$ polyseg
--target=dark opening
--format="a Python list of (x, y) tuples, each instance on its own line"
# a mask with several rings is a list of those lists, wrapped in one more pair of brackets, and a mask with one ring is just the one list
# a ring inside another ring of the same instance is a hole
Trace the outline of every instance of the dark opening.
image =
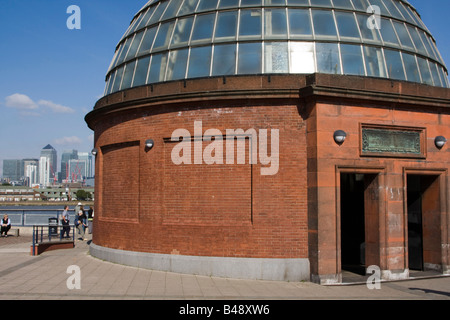
[(407, 176), (407, 190), (408, 242), (408, 255), (409, 269), (422, 271), (431, 268), (438, 268), (441, 263), (441, 232), (440, 228), (441, 224), (440, 207), (440, 188), (438, 176), (434, 175), (413, 175), (411, 174)]
[(341, 173), (341, 258), (342, 270), (345, 270), (360, 274), (365, 274), (365, 218), (364, 191), (365, 189), (364, 174)]
[(413, 270), (423, 270), (423, 243), (422, 220), (422, 197), (421, 176), (417, 175), (407, 175), (407, 186), (408, 230), (408, 250), (409, 268)]

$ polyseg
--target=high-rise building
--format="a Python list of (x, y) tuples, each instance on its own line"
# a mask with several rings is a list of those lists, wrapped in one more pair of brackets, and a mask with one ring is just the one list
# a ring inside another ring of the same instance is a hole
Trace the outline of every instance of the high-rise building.
[(69, 168), (69, 161), (71, 160), (78, 159), (78, 151), (76, 150), (66, 150), (62, 153), (61, 160), (61, 167), (60, 182), (66, 182), (70, 181)]
[(78, 152), (78, 159), (85, 162), (85, 169), (84, 176), (87, 177), (91, 177), (95, 174), (93, 174), (93, 170), (92, 159), (93, 159), (91, 154), (87, 152)]
[(23, 162), (25, 182), (28, 186), (32, 187), (38, 184), (39, 184), (39, 160), (37, 159), (24, 159)]
[(68, 161), (69, 167), (69, 181), (74, 182), (80, 182), (84, 180), (86, 176), (86, 171), (87, 165), (86, 160), (76, 159)]
[(3, 177), (12, 181), (19, 181), (23, 175), (23, 168), (22, 161), (20, 160), (14, 159), (12, 160), (3, 160)]
[(57, 176), (57, 152), (50, 144), (42, 148), (39, 163), (39, 181), (42, 186), (48, 186), (52, 184)]

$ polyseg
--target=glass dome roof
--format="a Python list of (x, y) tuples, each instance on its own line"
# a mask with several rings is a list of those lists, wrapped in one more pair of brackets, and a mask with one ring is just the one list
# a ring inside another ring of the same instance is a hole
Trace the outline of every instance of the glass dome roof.
[(150, 0), (136, 15), (118, 45), (106, 77), (105, 95), (133, 87), (175, 80), (214, 76), (265, 74), (297, 74), (324, 73), (366, 76), (408, 81), (450, 88), (446, 67), (433, 38), (416, 11), (406, 0)]

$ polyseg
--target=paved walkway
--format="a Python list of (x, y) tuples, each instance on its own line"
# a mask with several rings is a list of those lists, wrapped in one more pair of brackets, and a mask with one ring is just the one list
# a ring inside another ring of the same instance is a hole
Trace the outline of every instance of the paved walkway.
[[(178, 299), (199, 300), (213, 299), (226, 300), (261, 300), (265, 299), (276, 300), (297, 300), (312, 299), (316, 300), (353, 299), (385, 300), (390, 299), (398, 300), (425, 299), (450, 299), (450, 277), (446, 277), (395, 282), (382, 282), (380, 290), (369, 290), (366, 285), (336, 286), (322, 286), (307, 282), (289, 282), (242, 280), (180, 274), (148, 270), (124, 266), (99, 260), (89, 255), (88, 250), (89, 242), (77, 241), (74, 249), (49, 251), (37, 256), (30, 256), (30, 238), (22, 237), (16, 238), (0, 238), (0, 299), (22, 299), (29, 300), (44, 299), (48, 300), (67, 299), (86, 299), (90, 300), (111, 299), (160, 299), (174, 300)], [(72, 274), (67, 273), (68, 267), (73, 265), (78, 266), (81, 272), (80, 279), (81, 289), (69, 289), (67, 283)]]

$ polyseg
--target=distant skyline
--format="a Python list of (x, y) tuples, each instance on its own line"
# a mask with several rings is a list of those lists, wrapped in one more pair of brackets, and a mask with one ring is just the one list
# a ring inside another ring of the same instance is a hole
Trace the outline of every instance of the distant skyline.
[[(86, 125), (84, 117), (93, 107), (98, 99), (103, 96), (105, 76), (117, 44), (134, 16), (148, 1), (144, 0), (49, 0), (45, 1), (25, 0), (2, 0), (0, 4), (0, 38), (2, 42), (0, 53), (0, 176), (3, 176), (3, 159), (38, 158), (42, 148), (50, 144), (57, 150), (59, 165), (63, 151), (74, 149), (88, 153), (93, 147), (93, 133)], [(434, 0), (425, 1), (409, 0), (414, 5), (437, 42), (437, 46), (447, 66), (450, 67), (450, 38), (447, 34), (450, 22), (447, 16), (450, 11), (450, 1)], [(67, 28), (67, 20), (71, 15), (67, 13), (67, 8), (72, 5), (77, 5), (81, 10), (81, 30)]]

